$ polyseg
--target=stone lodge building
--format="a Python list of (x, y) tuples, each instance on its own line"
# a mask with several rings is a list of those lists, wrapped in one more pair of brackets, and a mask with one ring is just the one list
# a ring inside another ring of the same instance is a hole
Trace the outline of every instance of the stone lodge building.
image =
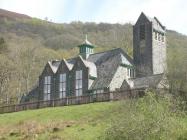
[(22, 101), (48, 100), (62, 98), (70, 96), (81, 96), (87, 94), (93, 94), (106, 92), (110, 91), (132, 89), (148, 88), (152, 87), (157, 88), (162, 88), (163, 86), (164, 73), (166, 69), (166, 29), (159, 21), (156, 17), (152, 18), (148, 17), (142, 12), (133, 28), (133, 59), (126, 54), (123, 50), (119, 48), (103, 52), (94, 53), (94, 45), (90, 43), (87, 39), (79, 46), (79, 54), (77, 57), (65, 60), (58, 61), (60, 60), (49, 61), (46, 65), (42, 73), (39, 77), (39, 83), (37, 87), (33, 89), (30, 93), (22, 98)]

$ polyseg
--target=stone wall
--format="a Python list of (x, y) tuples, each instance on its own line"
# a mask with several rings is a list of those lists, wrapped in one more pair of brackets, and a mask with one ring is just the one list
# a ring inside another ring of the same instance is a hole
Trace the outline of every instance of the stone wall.
[[(155, 74), (159, 74), (164, 73), (164, 72), (166, 69), (166, 43), (165, 34), (164, 32), (165, 28), (163, 29), (161, 26), (159, 22), (154, 19), (149, 19), (143, 14), (141, 14), (138, 20), (134, 26), (133, 27), (133, 51), (134, 63), (136, 67), (136, 69), (137, 77), (141, 77), (150, 75)], [(160, 36), (161, 33), (164, 37), (164, 41), (163, 42), (161, 38), (156, 40), (154, 35), (155, 32), (155, 24), (157, 24), (157, 27), (162, 28), (163, 30), (163, 33), (159, 32), (161, 31), (156, 31), (157, 32), (158, 32)], [(145, 27), (145, 38), (143, 39), (141, 39), (140, 34), (140, 29), (143, 24)], [(154, 25), (153, 23), (154, 21)]]
[[(136, 67), (136, 76), (139, 77), (147, 75), (151, 75), (152, 73), (152, 25), (145, 16), (141, 15), (137, 22), (133, 27), (133, 51), (134, 63)], [(140, 37), (140, 27), (141, 25), (145, 25), (145, 39), (141, 40)]]
[(120, 88), (121, 87), (124, 80), (127, 79), (128, 79), (127, 74), (127, 68), (122, 66), (119, 66), (116, 71), (116, 73), (115, 73), (111, 82), (109, 86), (110, 90), (111, 91), (115, 91), (115, 90)]
[[(152, 35), (153, 41), (153, 47), (152, 51), (153, 57), (153, 74), (157, 74), (164, 73), (166, 70), (167, 69), (166, 64), (166, 41), (165, 39), (163, 40), (165, 41), (160, 40), (160, 41), (155, 39), (154, 34)], [(164, 39), (165, 38), (165, 34), (164, 35)]]

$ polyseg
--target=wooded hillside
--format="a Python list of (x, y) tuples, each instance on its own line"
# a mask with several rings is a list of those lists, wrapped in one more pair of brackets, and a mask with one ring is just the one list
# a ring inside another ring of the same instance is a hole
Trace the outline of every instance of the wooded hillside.
[[(115, 24), (101, 23), (97, 24), (95, 23), (91, 23), (73, 22), (69, 24), (61, 23), (63, 24), (58, 24), (47, 21), (29, 17), (28, 16), (10, 12), (0, 9), (0, 79), (0, 99), (4, 100), (8, 97), (15, 97), (20, 96), (23, 94), (27, 94), (37, 83), (38, 77), (47, 61), (53, 59), (60, 59), (75, 56), (78, 54), (78, 50), (76, 46), (83, 42), (86, 33), (88, 36), (89, 41), (96, 45), (96, 52), (101, 51), (108, 50), (114, 48), (121, 48), (125, 51), (132, 56), (132, 36), (132, 25), (128, 23), (123, 25), (119, 24)], [(187, 61), (186, 57), (187, 47), (187, 36), (181, 34), (175, 31), (167, 30), (168, 58), (169, 70), (175, 68), (176, 71), (171, 75), (171, 79), (177, 73), (178, 73), (175, 77), (183, 77), (184, 79), (184, 74), (186, 74)], [(184, 82), (181, 83), (180, 79), (177, 83), (177, 88), (183, 86)], [(183, 73), (180, 74), (177, 72), (183, 70)]]

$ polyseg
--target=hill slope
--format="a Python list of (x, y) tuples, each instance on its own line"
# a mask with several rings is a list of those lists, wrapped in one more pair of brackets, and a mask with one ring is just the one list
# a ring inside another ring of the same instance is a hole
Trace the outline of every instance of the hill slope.
[(13, 12), (2, 9), (0, 9), (0, 18), (7, 18), (16, 20), (17, 19), (29, 19), (32, 18), (26, 15)]
[[(132, 51), (132, 24), (126, 24), (123, 25), (119, 24), (115, 24), (101, 23), (97, 24), (93, 22), (84, 23), (80, 22), (73, 22), (69, 24), (64, 23), (58, 24), (34, 18), (31, 18), (24, 15), (11, 12), (0, 9), (0, 15), (3, 15), (2, 17), (0, 16), (0, 21), (1, 25), (0, 29), (0, 33), (5, 33), (5, 38), (7, 33), (12, 33), (16, 36), (21, 37), (27, 37), (35, 39), (39, 39), (43, 45), (49, 47), (53, 49), (68, 49), (73, 48), (80, 44), (84, 39), (86, 34), (88, 34), (88, 39), (94, 44), (98, 47), (108, 49), (119, 47), (127, 51), (129, 47)], [(181, 34), (172, 30), (168, 30), (167, 33), (168, 38), (167, 39), (169, 47), (177, 47), (186, 46), (187, 40), (187, 36)], [(12, 20), (13, 17), (17, 18), (17, 20)], [(131, 51), (128, 52), (131, 53)]]
[(108, 127), (106, 123), (107, 119), (105, 115), (106, 111), (110, 112), (110, 109), (114, 108), (118, 105), (118, 101), (114, 103), (99, 103), (83, 105), (63, 107), (50, 108), (35, 110), (19, 112), (15, 113), (5, 114), (0, 114), (0, 138), (13, 139), (42, 139), (46, 140), (51, 139), (55, 139), (80, 140), (78, 139), (84, 140), (88, 140), (95, 139), (100, 136), (104, 132), (104, 128)]
[[(169, 96), (163, 97), (156, 96), (151, 93), (147, 93), (147, 95), (139, 99), (127, 99), (123, 101), (109, 102), (87, 104), (74, 106), (70, 106), (50, 108), (35, 110), (24, 111), (15, 113), (4, 114), (0, 114), (0, 139), (21, 140), (19, 139), (28, 140), (34, 139), (43, 140), (94, 140), (98, 139), (103, 140), (103, 139), (110, 140), (138, 139), (147, 140), (155, 140), (159, 139), (164, 140), (170, 139), (171, 140), (182, 139), (186, 138), (187, 123), (187, 119), (181, 116), (182, 113), (176, 106)], [(174, 108), (178, 110), (173, 111)]]

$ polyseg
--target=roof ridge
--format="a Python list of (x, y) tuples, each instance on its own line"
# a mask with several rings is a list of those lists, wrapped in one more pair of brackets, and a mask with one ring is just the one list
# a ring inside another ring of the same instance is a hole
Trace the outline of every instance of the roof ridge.
[(155, 17), (154, 18), (160, 25), (164, 30), (166, 27), (162, 25), (162, 23), (157, 19), (159, 18)]
[(90, 57), (92, 55), (103, 53), (113, 51), (118, 49), (122, 49), (120, 48), (115, 48), (110, 50), (99, 52), (91, 54), (90, 53)]

